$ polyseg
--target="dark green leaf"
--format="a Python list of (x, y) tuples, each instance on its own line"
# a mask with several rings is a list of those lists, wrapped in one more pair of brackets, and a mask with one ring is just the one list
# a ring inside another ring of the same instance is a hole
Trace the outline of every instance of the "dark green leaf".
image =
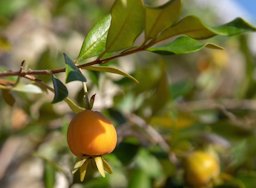
[(117, 74), (124, 76), (132, 80), (137, 83), (139, 83), (138, 80), (135, 79), (135, 78), (128, 74), (118, 69), (113, 67), (99, 66), (87, 66), (89, 67), (85, 67), (85, 69), (94, 71), (105, 72)]
[(181, 1), (179, 0), (173, 0), (175, 1), (170, 1), (170, 2), (160, 7), (154, 8), (146, 8), (145, 27), (145, 37), (146, 39), (155, 38), (159, 33), (167, 28), (173, 24), (178, 18), (180, 14), (181, 10)]
[(140, 33), (142, 32), (144, 24), (144, 8), (141, 1), (139, 0), (116, 0), (112, 8), (111, 13), (112, 20), (111, 21), (111, 25), (108, 33), (106, 47), (106, 51), (110, 52), (112, 51), (116, 51), (127, 48), (132, 47), (134, 42)]
[(73, 81), (77, 81), (86, 82), (86, 79), (79, 69), (78, 69), (70, 58), (64, 53), (64, 55), (63, 53), (65, 61), (66, 67), (66, 83), (72, 82)]
[[(115, 150), (114, 153), (116, 157), (117, 155), (117, 157), (123, 164), (124, 165), (129, 165), (134, 159), (139, 150), (139, 145), (138, 145), (134, 143), (130, 143), (123, 141), (125, 142), (121, 142)], [(127, 152), (128, 151), (130, 152)]]
[(228, 36), (237, 35), (241, 34), (245, 32), (254, 32), (256, 31), (256, 27), (252, 25), (246, 21), (241, 18), (237, 18), (232, 21), (223, 25), (219, 26), (214, 28), (215, 33), (218, 35), (224, 35)]
[(195, 39), (204, 39), (212, 37), (216, 35), (222, 35), (229, 36), (233, 35), (240, 34), (247, 31), (256, 31), (256, 28), (240, 18), (237, 18), (230, 22), (226, 24), (216, 27), (209, 27), (202, 23), (200, 19), (194, 16), (187, 16), (181, 20), (176, 24), (163, 31), (159, 37), (159, 41), (162, 40), (178, 35), (180, 35), (184, 34), (189, 36)]
[(210, 48), (218, 49), (222, 49), (222, 48), (214, 44), (208, 43), (204, 44), (199, 41), (194, 39), (187, 36), (182, 36), (167, 44), (162, 46), (154, 47), (147, 49), (147, 50), (155, 53), (168, 55), (173, 54), (186, 54), (196, 52), (200, 50), (205, 47)]
[(84, 60), (91, 57), (99, 55), (99, 54), (105, 50), (107, 35), (111, 20), (111, 16), (109, 15), (108, 15), (98, 22), (90, 31), (85, 38), (83, 43), (78, 57), (78, 61)]
[(95, 94), (91, 96), (89, 102), (91, 109), (93, 108), (94, 103), (96, 94)]
[(53, 75), (52, 78), (52, 80), (54, 88), (54, 98), (52, 102), (52, 103), (56, 103), (61, 101), (65, 99), (68, 95), (68, 91), (65, 85), (58, 79)]

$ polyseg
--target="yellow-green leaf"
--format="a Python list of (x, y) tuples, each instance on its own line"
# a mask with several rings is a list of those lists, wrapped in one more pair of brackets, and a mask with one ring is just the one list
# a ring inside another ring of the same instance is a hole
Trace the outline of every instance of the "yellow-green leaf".
[(102, 158), (104, 169), (104, 170), (110, 174), (112, 174), (112, 169), (109, 163), (103, 158)]
[(256, 27), (250, 24), (241, 18), (237, 18), (228, 23), (221, 25), (217, 27), (210, 27), (202, 23), (200, 19), (194, 16), (187, 16), (179, 21), (179, 22), (163, 31), (158, 38), (159, 41), (167, 39), (171, 37), (184, 34), (189, 36), (195, 39), (204, 39), (212, 37), (216, 35), (221, 35), (228, 36), (235, 35), (250, 31), (256, 31)]
[(112, 16), (108, 15), (105, 17), (96, 24), (90, 31), (85, 38), (83, 43), (78, 57), (78, 61), (80, 61), (98, 55), (105, 50), (106, 41), (107, 37), (108, 30), (110, 26), (111, 18), (111, 17)]
[(76, 104), (74, 104), (76, 103), (69, 98), (67, 96), (64, 100), (73, 112), (78, 113), (85, 110), (83, 107), (79, 106)]
[(94, 158), (95, 163), (99, 172), (102, 176), (103, 177), (105, 177), (105, 173), (102, 157), (100, 156), (98, 156)]
[(80, 181), (82, 182), (84, 180), (87, 170), (88, 165), (90, 161), (91, 160), (86, 160), (80, 168)]
[(116, 0), (112, 8), (111, 13), (111, 24), (108, 33), (106, 45), (106, 50), (107, 52), (111, 52), (132, 47), (134, 42), (139, 35), (143, 30), (144, 24), (144, 8), (142, 4), (142, 1), (138, 0)]
[(132, 80), (137, 83), (139, 83), (139, 81), (132, 76), (124, 72), (119, 69), (113, 67), (99, 66), (87, 66), (89, 67), (85, 67), (85, 69), (93, 71), (105, 72), (117, 74), (124, 76)]
[(145, 27), (145, 37), (146, 39), (155, 38), (159, 33), (167, 28), (173, 24), (178, 18), (180, 14), (181, 10), (181, 1), (179, 0), (173, 0), (162, 6), (154, 8), (150, 8), (148, 7), (146, 8)]

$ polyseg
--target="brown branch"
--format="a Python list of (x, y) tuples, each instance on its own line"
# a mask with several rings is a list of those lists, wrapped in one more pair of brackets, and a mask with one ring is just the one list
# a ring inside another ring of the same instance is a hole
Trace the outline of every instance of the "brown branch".
[[(15, 76), (24, 77), (27, 75), (49, 75), (61, 73), (65, 72), (66, 69), (64, 68), (57, 68), (59, 69), (47, 70), (32, 70), (24, 71), (21, 69), (17, 71), (9, 71), (1, 73), (0, 74), (0, 78), (2, 77)], [(143, 45), (143, 46), (130, 50), (126, 51), (122, 53), (122, 52), (118, 54), (111, 57), (106, 58), (102, 59), (98, 59), (82, 64), (76, 65), (77, 68), (81, 68), (81, 69), (85, 68), (89, 66), (100, 64), (104, 64), (110, 61), (111, 60), (116, 59), (116, 58), (125, 56), (138, 52), (142, 51), (148, 48), (150, 46), (148, 45)], [(22, 63), (23, 64), (24, 60)]]

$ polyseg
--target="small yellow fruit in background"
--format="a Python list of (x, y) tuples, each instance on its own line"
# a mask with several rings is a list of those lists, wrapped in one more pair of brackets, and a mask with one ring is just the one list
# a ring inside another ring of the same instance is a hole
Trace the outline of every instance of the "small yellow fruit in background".
[(218, 159), (214, 156), (206, 152), (200, 151), (196, 151), (192, 153), (186, 158), (185, 165), (185, 177), (188, 184), (194, 187), (198, 188), (204, 186), (208, 184), (219, 175), (220, 171), (220, 167)]

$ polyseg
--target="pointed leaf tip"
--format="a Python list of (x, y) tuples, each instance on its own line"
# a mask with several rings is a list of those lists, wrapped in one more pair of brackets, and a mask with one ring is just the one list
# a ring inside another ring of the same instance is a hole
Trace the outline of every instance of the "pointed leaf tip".
[(99, 172), (102, 176), (103, 177), (105, 177), (105, 172), (102, 158), (103, 157), (99, 156), (94, 158), (95, 162), (96, 165)]
[(133, 46), (134, 42), (141, 33), (142, 33), (144, 25), (144, 8), (142, 2), (139, 0), (117, 0), (114, 4), (111, 11), (111, 24), (108, 33), (106, 44), (106, 50), (107, 52), (111, 52), (129, 48)]
[(73, 62), (67, 55), (68, 54), (63, 53), (66, 66), (66, 83), (68, 83), (74, 81), (78, 81), (85, 82), (87, 81), (83, 74), (81, 72), (76, 66)]
[(88, 58), (93, 57), (98, 55), (105, 50), (105, 48), (107, 37), (108, 32), (110, 25), (111, 20), (111, 16), (109, 15), (107, 15), (96, 23), (96, 24), (89, 32), (85, 38), (80, 51), (79, 55), (77, 59), (80, 61), (84, 60)]
[(156, 53), (165, 55), (180, 54), (186, 54), (196, 52), (206, 47), (206, 48), (219, 49), (224, 49), (221, 47), (211, 43), (207, 43), (205, 44), (199, 41), (187, 36), (181, 36), (176, 39), (168, 44), (162, 46), (158, 46), (147, 49), (148, 51)]
[(52, 103), (56, 103), (61, 101), (65, 99), (68, 95), (68, 91), (65, 85), (58, 79), (53, 75), (52, 76), (52, 80), (54, 88), (54, 98), (52, 102)]
[(90, 159), (89, 159), (87, 160), (86, 160), (80, 168), (80, 181), (83, 182), (86, 175), (88, 165), (90, 161)]
[(110, 174), (112, 174), (112, 169), (109, 163), (103, 158), (102, 158), (104, 169), (104, 170)]

